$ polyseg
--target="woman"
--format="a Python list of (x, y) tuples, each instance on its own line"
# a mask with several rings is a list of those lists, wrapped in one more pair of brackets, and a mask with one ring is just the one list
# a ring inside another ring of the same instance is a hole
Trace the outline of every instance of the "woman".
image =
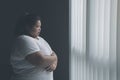
[(56, 69), (57, 65), (57, 56), (54, 51), (53, 51), (49, 45), (43, 38), (39, 36), (41, 29), (41, 22), (39, 16), (31, 14), (27, 14), (29, 15), (22, 16), (18, 21), (16, 26), (15, 33), (16, 39), (14, 45), (12, 49), (11, 58), (10, 57), (11, 64), (13, 68), (14, 74), (11, 79), (12, 80), (53, 80), (53, 71)]

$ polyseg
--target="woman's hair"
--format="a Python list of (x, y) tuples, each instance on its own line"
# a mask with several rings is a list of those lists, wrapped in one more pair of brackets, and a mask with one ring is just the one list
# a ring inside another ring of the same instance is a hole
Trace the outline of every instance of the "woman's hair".
[(25, 34), (25, 35), (29, 33), (27, 32), (26, 27), (33, 28), (33, 27), (36, 23), (39, 19), (40, 21), (40, 17), (38, 15), (32, 14), (27, 14), (23, 16), (21, 16), (19, 17), (16, 23), (15, 30), (14, 31), (15, 37)]

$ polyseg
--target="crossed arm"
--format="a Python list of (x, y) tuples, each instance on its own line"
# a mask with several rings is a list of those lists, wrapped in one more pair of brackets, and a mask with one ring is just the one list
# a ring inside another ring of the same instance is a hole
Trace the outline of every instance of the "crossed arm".
[(55, 56), (57, 58), (53, 63), (46, 67), (44, 68), (48, 71), (50, 71), (50, 72), (55, 70), (57, 66), (58, 59), (57, 56), (53, 50), (53, 52), (51, 56)]
[(46, 71), (50, 71), (50, 72), (55, 70), (57, 66), (58, 60), (56, 53), (53, 51), (51, 55), (43, 55), (43, 53), (39, 51), (40, 52), (36, 52), (25, 57), (27, 58), (24, 58), (32, 64), (38, 66), (42, 65), (44, 69), (45, 67)]

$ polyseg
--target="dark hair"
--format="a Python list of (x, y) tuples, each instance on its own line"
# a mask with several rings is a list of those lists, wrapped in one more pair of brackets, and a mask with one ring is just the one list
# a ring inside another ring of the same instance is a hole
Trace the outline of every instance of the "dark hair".
[(40, 21), (40, 17), (38, 15), (32, 14), (27, 14), (23, 16), (21, 16), (19, 17), (16, 23), (15, 30), (14, 31), (15, 37), (25, 34), (25, 35), (28, 34), (26, 28), (27, 27), (28, 27), (32, 28), (39, 19)]

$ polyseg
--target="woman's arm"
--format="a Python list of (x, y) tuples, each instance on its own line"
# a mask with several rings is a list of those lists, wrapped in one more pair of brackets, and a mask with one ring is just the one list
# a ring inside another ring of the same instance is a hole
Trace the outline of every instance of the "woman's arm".
[(55, 52), (53, 50), (52, 56), (55, 56), (56, 58), (56, 60), (52, 63), (55, 64), (57, 67), (58, 59), (58, 58)]
[(43, 53), (39, 51), (40, 52), (36, 52), (32, 54), (26, 56), (26, 57), (24, 58), (32, 64), (37, 66), (41, 66), (45, 67), (50, 65), (51, 64), (56, 63), (57, 59), (56, 55), (54, 53), (51, 55), (43, 55)]
[(58, 58), (55, 52), (53, 51), (52, 55), (56, 56), (57, 59), (52, 63), (54, 64), (51, 64), (45, 68), (47, 72), (48, 70), (50, 72), (55, 70), (57, 66), (58, 60)]

